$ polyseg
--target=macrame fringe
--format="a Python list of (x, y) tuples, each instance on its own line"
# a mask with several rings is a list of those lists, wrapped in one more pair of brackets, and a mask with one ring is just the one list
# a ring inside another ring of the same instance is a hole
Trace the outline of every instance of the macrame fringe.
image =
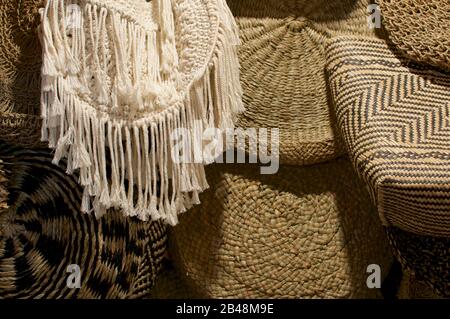
[[(205, 72), (183, 94), (175, 89), (181, 85), (178, 70), (178, 57), (175, 44), (173, 14), (170, 0), (155, 0), (153, 8), (162, 19), (160, 35), (157, 25), (143, 27), (105, 7), (84, 1), (47, 0), (45, 8), (41, 10), (40, 34), (43, 51), (41, 111), (43, 121), (42, 138), (54, 151), (54, 163), (58, 164), (62, 158), (67, 158), (67, 173), (79, 172), (79, 182), (84, 188), (81, 211), (101, 217), (112, 207), (122, 209), (127, 216), (135, 216), (143, 220), (163, 220), (172, 225), (177, 225), (178, 215), (199, 202), (199, 193), (208, 188), (203, 163), (178, 163), (171, 158), (171, 150), (175, 147), (170, 135), (175, 129), (185, 128), (191, 131), (202, 131), (209, 127), (232, 128), (235, 115), (243, 110), (235, 44), (239, 41), (237, 28), (224, 0), (219, 0), (219, 20), (218, 41)], [(77, 22), (76, 27), (68, 28), (66, 22), (68, 4), (79, 4), (80, 11), (72, 11), (72, 20)], [(194, 156), (195, 147), (188, 147), (188, 155)], [(190, 144), (196, 146), (197, 141), (192, 140)]]

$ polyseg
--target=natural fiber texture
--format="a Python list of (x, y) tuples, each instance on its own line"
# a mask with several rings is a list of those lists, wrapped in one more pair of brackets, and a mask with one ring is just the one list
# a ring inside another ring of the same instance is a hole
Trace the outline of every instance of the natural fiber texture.
[[(81, 213), (78, 208), (82, 192), (75, 178), (66, 175), (64, 171), (51, 163), (51, 156), (47, 149), (30, 149), (13, 146), (0, 142), (0, 156), (8, 173), (8, 200), (9, 208), (0, 208), (0, 298), (135, 298), (148, 295), (154, 283), (165, 251), (166, 235), (165, 228), (160, 222), (148, 223), (129, 218), (124, 218), (120, 212), (112, 212), (99, 222), (92, 216)], [(81, 289), (70, 289), (65, 285), (70, 274), (65, 271), (70, 264), (78, 264), (81, 271)]]
[[(418, 284), (419, 288), (425, 284), (439, 295), (450, 299), (450, 238), (443, 238), (427, 236), (422, 236), (403, 231), (392, 226), (388, 230), (388, 237), (397, 259), (401, 262), (406, 271), (406, 275), (410, 273), (412, 285)], [(423, 287), (422, 290), (427, 291)]]
[(399, 299), (442, 299), (442, 297), (434, 292), (428, 285), (421, 281), (416, 279), (414, 275), (408, 271), (404, 271), (403, 278), (397, 295)]
[(0, 0), (0, 135), (2, 139), (26, 146), (31, 146), (39, 144), (40, 138), (40, 127), (39, 110), (40, 86), (41, 48), (39, 42), (37, 30), (39, 19), (38, 9), (44, 4), (44, 0)]
[(177, 273), (170, 262), (166, 262), (157, 278), (155, 285), (151, 292), (151, 299), (186, 299), (199, 298), (195, 291), (189, 288), (187, 284), (184, 281)]
[(365, 38), (341, 37), (333, 41), (327, 48), (329, 78), (339, 124), (355, 166), (368, 184), (376, 200), (379, 211), (384, 224), (394, 226), (418, 234), (446, 237), (450, 236), (450, 123), (448, 119), (450, 98), (450, 75), (425, 66), (409, 62), (405, 59), (399, 59), (394, 48), (389, 48), (385, 41)]
[(239, 126), (246, 128), (280, 128), (280, 163), (299, 165), (322, 162), (335, 158), (344, 153), (344, 147), (336, 133), (334, 120), (331, 115), (325, 75), (325, 57), (324, 48), (326, 40), (335, 35), (344, 33), (359, 34), (371, 33), (367, 25), (367, 8), (369, 1), (363, 0), (328, 1), (284, 0), (229, 0), (228, 2), (240, 28), (241, 42), (239, 49), (239, 56), (241, 64), (241, 81), (243, 86), (246, 111), (239, 119)]
[[(208, 128), (232, 128), (235, 115), (243, 110), (239, 77), (239, 65), (235, 46), (239, 40), (235, 23), (224, 0), (113, 0), (48, 0), (42, 12), (41, 39), (43, 46), (42, 90), (41, 104), (43, 121), (42, 136), (55, 151), (54, 164), (64, 157), (68, 157), (68, 173), (79, 170), (81, 184), (85, 189), (82, 211), (95, 213), (97, 217), (103, 216), (110, 207), (121, 208), (126, 216), (136, 216), (142, 220), (161, 219), (173, 226), (178, 222), (177, 215), (198, 203), (198, 193), (208, 187), (204, 174), (204, 161), (188, 161), (189, 157), (197, 159), (195, 152), (203, 144), (192, 134), (184, 141), (183, 160), (178, 161), (172, 154), (176, 142), (171, 138), (176, 129), (186, 129), (192, 133), (201, 133)], [(110, 160), (111, 166), (107, 169), (106, 164)], [(92, 198), (93, 208), (89, 205)]]
[(202, 204), (181, 217), (179, 225), (169, 232), (170, 252), (174, 260), (174, 265), (181, 278), (201, 297), (218, 298), (352, 298), (379, 297), (379, 290), (369, 290), (366, 285), (368, 264), (380, 264), (383, 278), (389, 271), (392, 259), (387, 240), (364, 186), (356, 177), (347, 159), (340, 159), (333, 162), (307, 167), (282, 167), (277, 175), (260, 175), (258, 167), (251, 165), (213, 165), (207, 168), (207, 174), (211, 189), (201, 196)]
[(409, 58), (425, 63), (445, 69), (450, 70), (450, 30), (448, 27), (450, 23), (450, 0), (378, 0), (381, 10), (383, 16), (384, 26), (388, 33), (390, 39), (399, 49), (402, 54)]

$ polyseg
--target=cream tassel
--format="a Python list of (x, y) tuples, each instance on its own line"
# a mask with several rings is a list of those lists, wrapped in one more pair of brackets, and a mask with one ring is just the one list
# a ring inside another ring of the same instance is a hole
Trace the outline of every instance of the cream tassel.
[[(86, 1), (66, 0), (47, 0), (45, 8), (40, 11), (42, 21), (39, 32), (43, 50), (41, 113), (43, 122), (42, 137), (55, 150), (54, 163), (57, 164), (63, 157), (68, 159), (68, 172), (78, 171), (80, 183), (84, 188), (81, 210), (101, 218), (112, 207), (122, 209), (127, 216), (136, 216), (143, 220), (162, 220), (171, 225), (178, 224), (178, 215), (199, 202), (199, 193), (208, 188), (203, 162), (199, 158), (196, 163), (175, 163), (171, 153), (174, 145), (169, 136), (177, 127), (186, 129), (195, 135), (183, 145), (186, 157), (192, 158), (202, 150), (202, 141), (197, 138), (207, 127), (232, 128), (235, 115), (243, 110), (236, 46), (239, 40), (236, 24), (224, 0), (217, 0), (218, 6), (217, 17), (219, 21), (217, 43), (205, 68), (185, 90), (179, 89), (187, 84), (181, 82), (175, 34), (176, 0), (154, 0), (152, 5), (159, 24), (144, 27), (118, 12)], [(79, 13), (80, 28), (67, 32), (65, 21), (66, 4), (82, 3)]]

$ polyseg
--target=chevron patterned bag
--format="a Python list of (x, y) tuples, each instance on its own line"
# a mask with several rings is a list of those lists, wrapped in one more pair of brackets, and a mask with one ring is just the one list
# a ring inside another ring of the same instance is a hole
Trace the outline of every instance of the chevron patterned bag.
[(394, 252), (405, 270), (414, 273), (414, 277), (424, 282), (441, 296), (448, 297), (450, 293), (449, 281), (450, 231), (450, 129), (450, 74), (444, 70), (406, 58), (398, 47), (387, 44), (384, 40), (359, 37), (340, 37), (331, 42), (327, 48), (327, 70), (339, 125), (355, 167), (368, 185), (376, 202), (382, 221), (387, 228), (390, 242)]
[(359, 37), (338, 37), (327, 48), (327, 68), (331, 89), (335, 104), (337, 120), (355, 166), (370, 187), (378, 206), (382, 221), (388, 226), (395, 226), (420, 235), (450, 237), (450, 122), (450, 73), (400, 57), (397, 47), (391, 47), (382, 40)]

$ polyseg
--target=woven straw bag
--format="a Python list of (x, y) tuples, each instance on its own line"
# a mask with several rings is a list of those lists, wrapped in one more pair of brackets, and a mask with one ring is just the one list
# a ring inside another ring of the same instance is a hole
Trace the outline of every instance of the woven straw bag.
[[(146, 223), (138, 220), (125, 218), (120, 212), (112, 212), (99, 222), (92, 216), (84, 214), (77, 208), (83, 192), (74, 178), (66, 175), (65, 171), (51, 163), (52, 157), (47, 149), (37, 148), (25, 148), (0, 142), (0, 158), (7, 173), (7, 179), (0, 178), (1, 185), (0, 192), (2, 199), (7, 190), (6, 201), (9, 207), (5, 207), (3, 199), (0, 205), (0, 298), (140, 298), (150, 296), (150, 291), (154, 284), (165, 252), (166, 240), (166, 231), (161, 222)], [(67, 286), (69, 274), (67, 270), (70, 265), (79, 265), (81, 273), (80, 289), (72, 289)]]
[(390, 39), (397, 47), (402, 55), (419, 62), (435, 66), (450, 71), (450, 31), (448, 27), (449, 23), (450, 9), (450, 1), (446, 0), (378, 0), (383, 17), (383, 24), (388, 33)]
[(450, 99), (450, 74), (398, 57), (395, 47), (390, 47), (383, 40), (353, 37), (340, 37), (331, 42), (327, 50), (328, 62), (327, 67), (339, 125), (355, 166), (368, 184), (376, 200), (382, 221), (386, 226), (394, 226), (418, 234), (441, 237), (450, 237), (450, 201), (447, 195), (450, 183), (450, 161), (448, 107)]
[[(347, 160), (337, 158), (344, 152), (331, 111), (325, 75), (325, 45), (327, 40), (339, 34), (352, 33), (373, 35), (367, 26), (367, 1), (350, 1), (344, 6), (341, 1), (232, 1), (228, 2), (240, 28), (241, 45), (239, 51), (242, 83), (246, 110), (238, 119), (239, 126), (245, 128), (280, 128), (280, 163), (300, 165), (334, 161), (310, 167), (287, 167), (283, 165), (277, 174), (269, 176), (260, 175), (258, 168), (252, 165), (228, 166), (215, 165), (208, 168), (207, 175), (211, 190), (201, 197), (202, 204), (181, 218), (181, 223), (170, 232), (170, 249), (180, 280), (189, 286), (184, 292), (184, 296), (216, 298), (266, 298), (270, 297), (311, 298), (379, 297), (379, 292), (366, 288), (366, 267), (375, 262), (382, 267), (384, 277), (388, 272), (392, 258), (385, 235), (366, 191), (354, 174)], [(177, 296), (183, 295), (177, 286)], [(168, 295), (158, 290), (159, 296)]]
[(241, 67), (241, 80), (244, 92), (244, 102), (246, 110), (239, 118), (238, 125), (243, 128), (279, 128), (280, 149), (279, 153), (281, 164), (303, 165), (322, 162), (341, 156), (345, 151), (335, 127), (325, 78), (325, 44), (328, 39), (340, 33), (363, 34), (372, 34), (367, 25), (367, 8), (369, 1), (361, 0), (330, 1), (318, 0), (313, 1), (301, 0), (265, 0), (261, 1), (241, 0), (229, 0), (228, 3), (239, 25), (241, 42), (239, 49), (239, 56)]
[(419, 64), (402, 56), (398, 48), (382, 40), (357, 37), (341, 37), (334, 40), (327, 48), (327, 66), (330, 84), (340, 128), (349, 150), (354, 165), (369, 186), (384, 225), (388, 226), (389, 238), (395, 254), (406, 270), (444, 296), (449, 296), (449, 256), (450, 215), (448, 193), (450, 181), (450, 161), (448, 109), (450, 98), (450, 75), (426, 64)]
[(180, 218), (180, 224), (170, 231), (169, 246), (175, 267), (182, 281), (186, 282), (194, 297), (213, 298), (352, 298), (379, 297), (379, 290), (368, 289), (366, 284), (368, 264), (380, 264), (383, 278), (389, 271), (392, 258), (386, 237), (364, 186), (355, 175), (348, 160), (344, 158), (329, 163), (306, 167), (296, 166), (282, 167), (276, 175), (260, 175), (258, 167), (253, 165), (213, 165), (207, 168), (207, 174), (211, 189), (201, 196), (202, 204)]

